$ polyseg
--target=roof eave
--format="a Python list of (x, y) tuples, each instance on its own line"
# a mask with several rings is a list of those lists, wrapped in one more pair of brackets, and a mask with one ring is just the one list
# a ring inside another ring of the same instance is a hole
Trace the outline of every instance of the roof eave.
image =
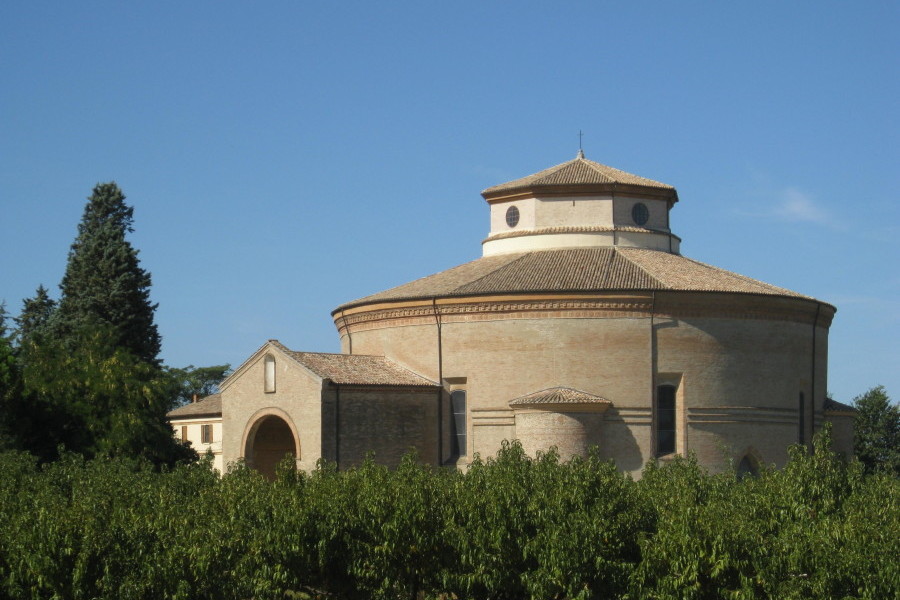
[(677, 191), (671, 187), (660, 187), (612, 182), (611, 183), (571, 184), (531, 184), (501, 189), (488, 188), (481, 193), (482, 197), (490, 204), (540, 196), (585, 196), (601, 194), (614, 194), (666, 200), (673, 204), (678, 201)]
[(215, 417), (222, 418), (222, 410), (214, 412), (214, 411), (199, 413), (186, 414), (172, 415), (171, 413), (167, 413), (167, 417), (168, 421), (183, 420), (204, 419), (205, 418)]
[(440, 385), (434, 382), (417, 384), (405, 383), (344, 383), (330, 379), (326, 379), (327, 385), (344, 388), (354, 388), (358, 389), (371, 388), (413, 389), (419, 390), (428, 389), (441, 389)]
[(741, 291), (717, 290), (696, 290), (674, 289), (662, 287), (636, 287), (634, 288), (606, 288), (601, 290), (589, 289), (548, 289), (514, 290), (483, 292), (447, 293), (431, 295), (417, 295), (399, 296), (394, 298), (351, 301), (341, 305), (331, 312), (332, 319), (337, 319), (344, 311), (368, 305), (405, 303), (405, 302), (430, 300), (435, 301), (447, 298), (459, 299), (466, 298), (482, 298), (500, 295), (511, 296), (608, 293), (640, 293), (705, 294), (717, 294), (758, 297), (763, 298), (783, 298), (817, 304), (832, 311), (831, 317), (837, 312), (837, 307), (811, 296)]

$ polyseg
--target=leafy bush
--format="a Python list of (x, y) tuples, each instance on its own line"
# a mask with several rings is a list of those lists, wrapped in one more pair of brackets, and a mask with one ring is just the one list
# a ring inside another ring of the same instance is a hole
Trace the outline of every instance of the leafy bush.
[(829, 452), (827, 435), (818, 438), (813, 453), (797, 447), (787, 467), (740, 480), (735, 473), (708, 474), (689, 456), (666, 465), (650, 464), (637, 482), (594, 454), (562, 463), (554, 451), (529, 459), (517, 443), (506, 444), (494, 459), (476, 460), (467, 472), (423, 466), (411, 454), (393, 471), (370, 461), (343, 472), (323, 463), (312, 473), (296, 472), (286, 460), (272, 483), (240, 464), (220, 479), (204, 462), (160, 472), (146, 462), (115, 458), (87, 460), (72, 454), (42, 467), (27, 453), (0, 453), (0, 597), (42, 599), (117, 598), (227, 599), (340, 598), (888, 598), (900, 588), (900, 490), (897, 479), (885, 473), (866, 475), (858, 463), (846, 463)]

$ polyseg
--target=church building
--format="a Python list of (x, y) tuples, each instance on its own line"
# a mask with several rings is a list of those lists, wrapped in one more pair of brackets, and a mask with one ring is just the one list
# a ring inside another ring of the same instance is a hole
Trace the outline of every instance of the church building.
[(222, 437), (194, 444), (198, 450), (219, 448), (221, 466), (240, 459), (270, 476), (285, 453), (292, 453), (301, 469), (313, 469), (320, 458), (350, 468), (374, 451), (376, 461), (393, 465), (412, 447), (426, 463), (464, 468), (478, 454), (491, 457), (505, 440), (518, 439), (530, 454), (556, 447), (563, 457), (586, 454), (593, 445), (622, 470), (638, 474), (647, 460), (692, 452), (712, 472), (733, 465), (750, 472), (762, 464), (784, 465), (789, 445), (807, 442), (827, 420), (833, 423), (836, 450), (851, 453), (853, 409), (826, 399), (828, 334), (836, 308), (823, 301), (686, 258), (679, 253), (680, 238), (670, 229), (670, 213), (680, 199), (674, 187), (587, 160), (581, 151), (575, 159), (481, 192), (489, 210), (489, 230), (480, 259), (338, 306), (331, 314), (341, 341), (341, 354), (294, 351), (273, 339), (266, 342), (222, 383), (220, 394), (169, 413), (175, 432), (202, 417)]

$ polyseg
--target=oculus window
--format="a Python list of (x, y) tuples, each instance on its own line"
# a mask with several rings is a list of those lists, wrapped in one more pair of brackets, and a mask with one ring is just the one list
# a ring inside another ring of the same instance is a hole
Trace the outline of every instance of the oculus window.
[(645, 204), (640, 202), (633, 205), (631, 213), (634, 223), (639, 226), (643, 226), (649, 221), (649, 210)]
[(510, 206), (506, 212), (506, 222), (509, 227), (514, 228), (519, 223), (520, 215), (518, 208), (515, 206)]

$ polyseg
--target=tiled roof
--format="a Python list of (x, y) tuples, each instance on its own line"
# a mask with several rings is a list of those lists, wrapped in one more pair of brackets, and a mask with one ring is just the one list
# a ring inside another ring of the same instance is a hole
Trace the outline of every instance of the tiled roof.
[(492, 196), (497, 194), (551, 187), (562, 187), (584, 185), (606, 185), (619, 184), (654, 188), (670, 191), (674, 193), (675, 189), (669, 185), (642, 177), (586, 159), (580, 153), (577, 158), (519, 179), (488, 188), (481, 193), (485, 197)]
[(823, 404), (823, 408), (825, 411), (844, 412), (856, 412), (856, 410), (853, 406), (842, 403), (829, 398), (827, 396)]
[(220, 394), (213, 394), (196, 402), (190, 403), (174, 409), (167, 413), (168, 418), (193, 418), (222, 416), (221, 399)]
[(657, 290), (743, 293), (813, 299), (797, 293), (668, 252), (637, 248), (599, 247), (534, 251), (484, 257), (450, 269), (340, 306), (334, 312), (353, 306), (378, 302), (427, 298), (508, 293), (548, 292), (646, 291)]
[(509, 402), (509, 406), (513, 407), (520, 406), (529, 406), (554, 404), (611, 404), (610, 401), (598, 396), (570, 388), (564, 387), (556, 387), (543, 390), (517, 398)]
[(435, 387), (436, 383), (413, 372), (382, 356), (358, 355), (292, 351), (275, 341), (271, 343), (277, 344), (285, 353), (317, 375), (340, 385), (385, 385), (423, 387)]

